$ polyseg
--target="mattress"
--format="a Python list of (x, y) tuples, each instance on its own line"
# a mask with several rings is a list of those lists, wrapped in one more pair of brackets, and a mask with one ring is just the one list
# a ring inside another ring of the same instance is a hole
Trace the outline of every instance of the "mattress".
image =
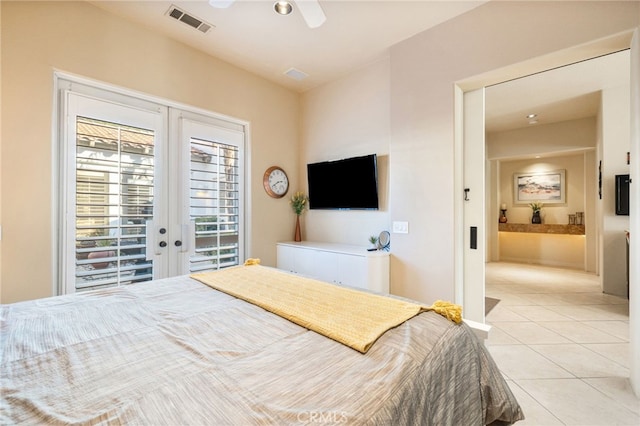
[(1, 306), (0, 424), (258, 425), (337, 424), (372, 425), (480, 425), (494, 422), (511, 423), (523, 418), (523, 413), (491, 357), (466, 324), (455, 324), (435, 312), (423, 312), (381, 335), (365, 354), (239, 299), (211, 288), (185, 275), (120, 287), (17, 303)]

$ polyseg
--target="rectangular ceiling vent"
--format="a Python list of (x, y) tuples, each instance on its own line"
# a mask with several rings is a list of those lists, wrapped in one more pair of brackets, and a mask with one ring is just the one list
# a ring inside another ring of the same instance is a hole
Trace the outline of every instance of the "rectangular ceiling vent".
[(295, 80), (300, 81), (310, 76), (306, 73), (302, 71), (295, 68), (289, 68), (284, 74), (291, 78)]
[(167, 12), (167, 15), (192, 27), (206, 34), (210, 29), (214, 27), (213, 25), (207, 23), (200, 19), (196, 18), (182, 10), (174, 5), (172, 5)]

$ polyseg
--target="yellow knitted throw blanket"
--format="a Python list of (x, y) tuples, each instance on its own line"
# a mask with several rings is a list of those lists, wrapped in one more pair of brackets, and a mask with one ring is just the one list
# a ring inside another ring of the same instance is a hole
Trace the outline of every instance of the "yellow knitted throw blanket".
[(312, 279), (294, 275), (271, 268), (260, 266), (260, 259), (249, 259), (244, 266), (233, 267), (217, 271), (191, 274), (191, 277), (213, 288), (263, 308), (308, 329), (319, 333), (348, 346), (362, 353), (366, 353), (377, 339), (388, 330), (397, 326), (422, 312), (432, 310), (457, 323), (462, 322), (460, 306), (446, 302), (438, 301), (429, 307), (392, 298), (338, 286)]

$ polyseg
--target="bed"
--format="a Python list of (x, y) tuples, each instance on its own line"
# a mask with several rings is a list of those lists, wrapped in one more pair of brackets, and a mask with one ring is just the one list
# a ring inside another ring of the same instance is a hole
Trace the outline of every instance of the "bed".
[[(431, 309), (423, 310), (376, 337), (366, 350), (360, 351), (228, 293), (216, 289), (188, 275), (1, 306), (0, 424), (240, 425), (352, 424), (357, 425), (458, 425), (509, 424), (524, 418), (521, 410), (490, 355), (465, 323), (457, 324)], [(263, 271), (276, 280), (309, 280), (259, 265), (230, 268), (235, 274)]]

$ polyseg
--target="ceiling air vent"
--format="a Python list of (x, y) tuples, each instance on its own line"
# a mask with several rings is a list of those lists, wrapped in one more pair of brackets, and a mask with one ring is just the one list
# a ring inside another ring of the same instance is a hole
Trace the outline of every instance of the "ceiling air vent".
[(291, 68), (284, 73), (284, 74), (293, 79), (300, 81), (308, 77), (308, 74), (302, 71), (295, 68)]
[(202, 32), (202, 33), (206, 33), (215, 26), (207, 23), (202, 20), (195, 17), (185, 12), (179, 8), (172, 4), (167, 13), (167, 15), (192, 27)]

